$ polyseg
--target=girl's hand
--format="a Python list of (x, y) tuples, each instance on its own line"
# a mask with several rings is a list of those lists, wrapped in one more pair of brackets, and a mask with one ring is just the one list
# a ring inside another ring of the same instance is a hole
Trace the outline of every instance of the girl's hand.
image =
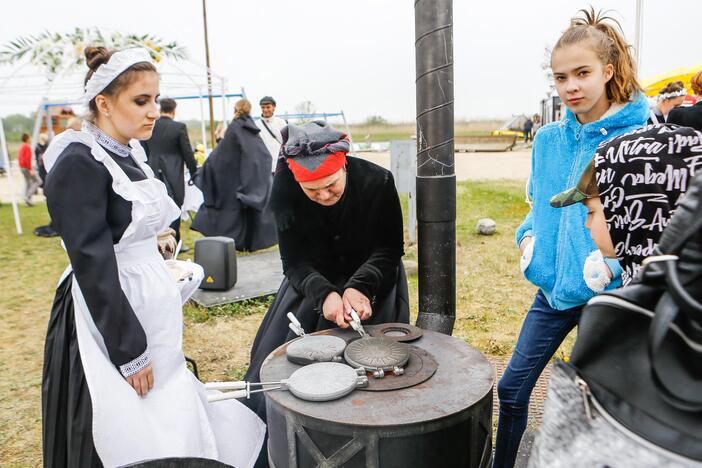
[(126, 378), (127, 382), (133, 387), (139, 396), (143, 397), (152, 389), (154, 384), (154, 380), (152, 366), (148, 365), (148, 366), (136, 373)]

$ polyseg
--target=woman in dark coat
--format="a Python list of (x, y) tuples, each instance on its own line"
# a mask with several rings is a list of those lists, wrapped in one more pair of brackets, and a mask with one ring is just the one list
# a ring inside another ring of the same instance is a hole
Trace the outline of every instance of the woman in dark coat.
[[(282, 262), (285, 276), (273, 303), (262, 321), (252, 348), (250, 366), (245, 377), (246, 381), (258, 381), (262, 362), (271, 351), (296, 336), (289, 330), (286, 313), (293, 312), (307, 333), (338, 326), (345, 328), (349, 326), (351, 308), (355, 309), (365, 323), (409, 322), (407, 281), (401, 259), (403, 253), (403, 224), (399, 198), (390, 172), (368, 161), (346, 156), (349, 146), (347, 136), (319, 121), (299, 126), (288, 126), (283, 129), (283, 159), (279, 160), (273, 188), (272, 205), (276, 217)], [(265, 419), (265, 404), (260, 394), (245, 403)]]
[(702, 131), (702, 71), (698, 71), (690, 80), (692, 89), (697, 100), (695, 105), (688, 107), (677, 107), (671, 111), (668, 118), (668, 122), (683, 126), (694, 128), (695, 130)]
[(240, 251), (254, 251), (271, 247), (277, 243), (273, 214), (268, 207), (272, 182), (270, 171), (270, 156), (259, 134), (260, 130), (249, 115), (251, 107), (250, 101), (242, 99), (235, 104), (235, 120), (228, 127), (223, 140), (216, 147), (198, 173), (195, 184), (203, 191), (204, 201), (190, 227), (206, 236), (224, 236), (234, 239), (236, 249)]

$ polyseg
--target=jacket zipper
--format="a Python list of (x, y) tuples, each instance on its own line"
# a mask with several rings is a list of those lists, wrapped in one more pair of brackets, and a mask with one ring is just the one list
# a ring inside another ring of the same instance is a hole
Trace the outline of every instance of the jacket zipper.
[[(560, 261), (563, 256), (563, 252), (565, 241), (567, 224), (567, 214), (565, 211), (561, 216), (559, 223), (559, 234), (557, 237), (556, 262), (556, 276), (552, 293), (554, 299), (558, 297), (558, 292), (563, 279), (562, 274), (563, 266)], [(579, 165), (582, 156), (581, 151), (580, 131), (582, 127), (574, 129), (574, 136), (577, 143), (577, 150), (575, 159), (571, 165), (571, 170), (567, 182), (567, 187), (573, 187), (575, 177), (579, 178), (580, 174), (574, 174), (576, 169)]]
[(585, 413), (589, 421), (593, 421), (595, 416), (592, 410), (594, 408), (600, 416), (617, 430), (623, 434), (624, 436), (637, 443), (644, 446), (650, 450), (661, 454), (667, 457), (675, 459), (681, 463), (688, 464), (699, 465), (699, 461), (684, 456), (661, 447), (651, 442), (635, 433), (611, 416), (596, 398), (592, 394), (587, 383), (580, 376), (576, 375), (574, 379), (575, 384), (581, 392)]

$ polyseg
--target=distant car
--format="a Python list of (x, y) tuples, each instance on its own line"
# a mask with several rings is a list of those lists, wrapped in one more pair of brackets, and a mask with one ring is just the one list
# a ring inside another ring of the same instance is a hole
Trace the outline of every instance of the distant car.
[(523, 128), (528, 118), (525, 114), (519, 114), (514, 116), (503, 124), (499, 129), (492, 132), (492, 136), (515, 136), (518, 138), (524, 138)]

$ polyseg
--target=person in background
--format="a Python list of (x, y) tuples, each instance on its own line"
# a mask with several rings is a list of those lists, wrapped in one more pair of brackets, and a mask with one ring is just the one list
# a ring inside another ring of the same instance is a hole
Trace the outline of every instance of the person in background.
[[(149, 164), (156, 176), (166, 185), (169, 195), (178, 206), (182, 207), (185, 194), (184, 168), (187, 166), (191, 179), (196, 174), (197, 167), (189, 139), (186, 124), (174, 121), (177, 103), (174, 99), (164, 97), (159, 100), (160, 108), (160, 118), (156, 121), (151, 138), (142, 143), (147, 153)], [(176, 233), (176, 241), (180, 241), (180, 216), (172, 222), (171, 227)], [(186, 246), (182, 246), (180, 251), (185, 252), (189, 250)]]
[(667, 82), (667, 85), (661, 89), (657, 97), (656, 105), (651, 110), (647, 124), (657, 124), (666, 122), (671, 111), (682, 104), (687, 94), (687, 92), (682, 81)]
[(542, 125), (541, 120), (541, 116), (538, 114), (534, 114), (532, 118), (533, 123), (532, 134), (534, 136), (538, 130)]
[(696, 99), (696, 104), (690, 107), (677, 107), (671, 110), (668, 118), (668, 122), (693, 128), (698, 131), (702, 131), (702, 71), (695, 73), (691, 79), (691, 87)]
[(203, 166), (206, 159), (206, 155), (204, 145), (200, 143), (197, 143), (195, 147), (194, 156), (198, 168)]
[[(528, 188), (531, 210), (515, 233), (515, 241), (521, 252), (520, 266), (526, 279), (538, 288), (534, 301), (524, 319), (514, 351), (498, 385), (499, 417), (495, 448), (494, 468), (512, 467), (527, 423), (529, 402), (533, 388), (544, 368), (570, 331), (577, 325), (583, 305), (595, 295), (583, 279), (583, 268), (588, 257), (596, 247), (585, 225), (587, 210), (581, 204), (569, 210), (556, 210), (548, 204), (552, 196), (568, 188), (583, 172), (601, 142), (643, 126), (648, 116), (648, 104), (637, 81), (634, 60), (616, 22), (591, 8), (572, 20), (553, 48), (551, 64), (557, 93), (568, 109), (562, 120), (542, 126), (533, 142), (531, 169)], [(614, 271), (610, 289), (620, 285), (620, 270)]]
[(534, 126), (534, 121), (533, 123), (532, 119), (527, 117), (527, 119), (524, 125), (523, 131), (524, 135), (524, 142), (527, 143), (527, 142), (532, 140), (532, 130)]
[(199, 232), (206, 236), (224, 236), (234, 239), (237, 251), (254, 251), (271, 247), (277, 243), (275, 221), (269, 206), (272, 181), (270, 161), (270, 155), (259, 135), (261, 131), (250, 116), (251, 104), (247, 99), (240, 99), (235, 105), (235, 118), (227, 128), (224, 138), (209, 155), (200, 171), (195, 183), (202, 192), (204, 200), (192, 222), (191, 229)]
[(41, 184), (41, 181), (32, 167), (32, 159), (31, 138), (29, 134), (24, 133), (21, 138), (22, 142), (18, 155), (18, 163), (25, 180), (25, 187), (24, 200), (26, 206), (33, 206), (31, 200), (32, 196), (36, 194)]
[(271, 173), (275, 172), (282, 142), (281, 129), (286, 126), (286, 122), (281, 119), (274, 116), (276, 106), (276, 102), (271, 96), (265, 96), (260, 100), (261, 114), (261, 118), (256, 123), (261, 130), (260, 134), (271, 156)]
[(43, 187), (43, 183), (46, 177), (46, 170), (43, 161), (43, 156), (48, 146), (48, 136), (44, 133), (40, 133), (38, 137), (38, 142), (34, 149), (37, 166), (37, 171), (40, 178), (42, 182), (41, 186)]

